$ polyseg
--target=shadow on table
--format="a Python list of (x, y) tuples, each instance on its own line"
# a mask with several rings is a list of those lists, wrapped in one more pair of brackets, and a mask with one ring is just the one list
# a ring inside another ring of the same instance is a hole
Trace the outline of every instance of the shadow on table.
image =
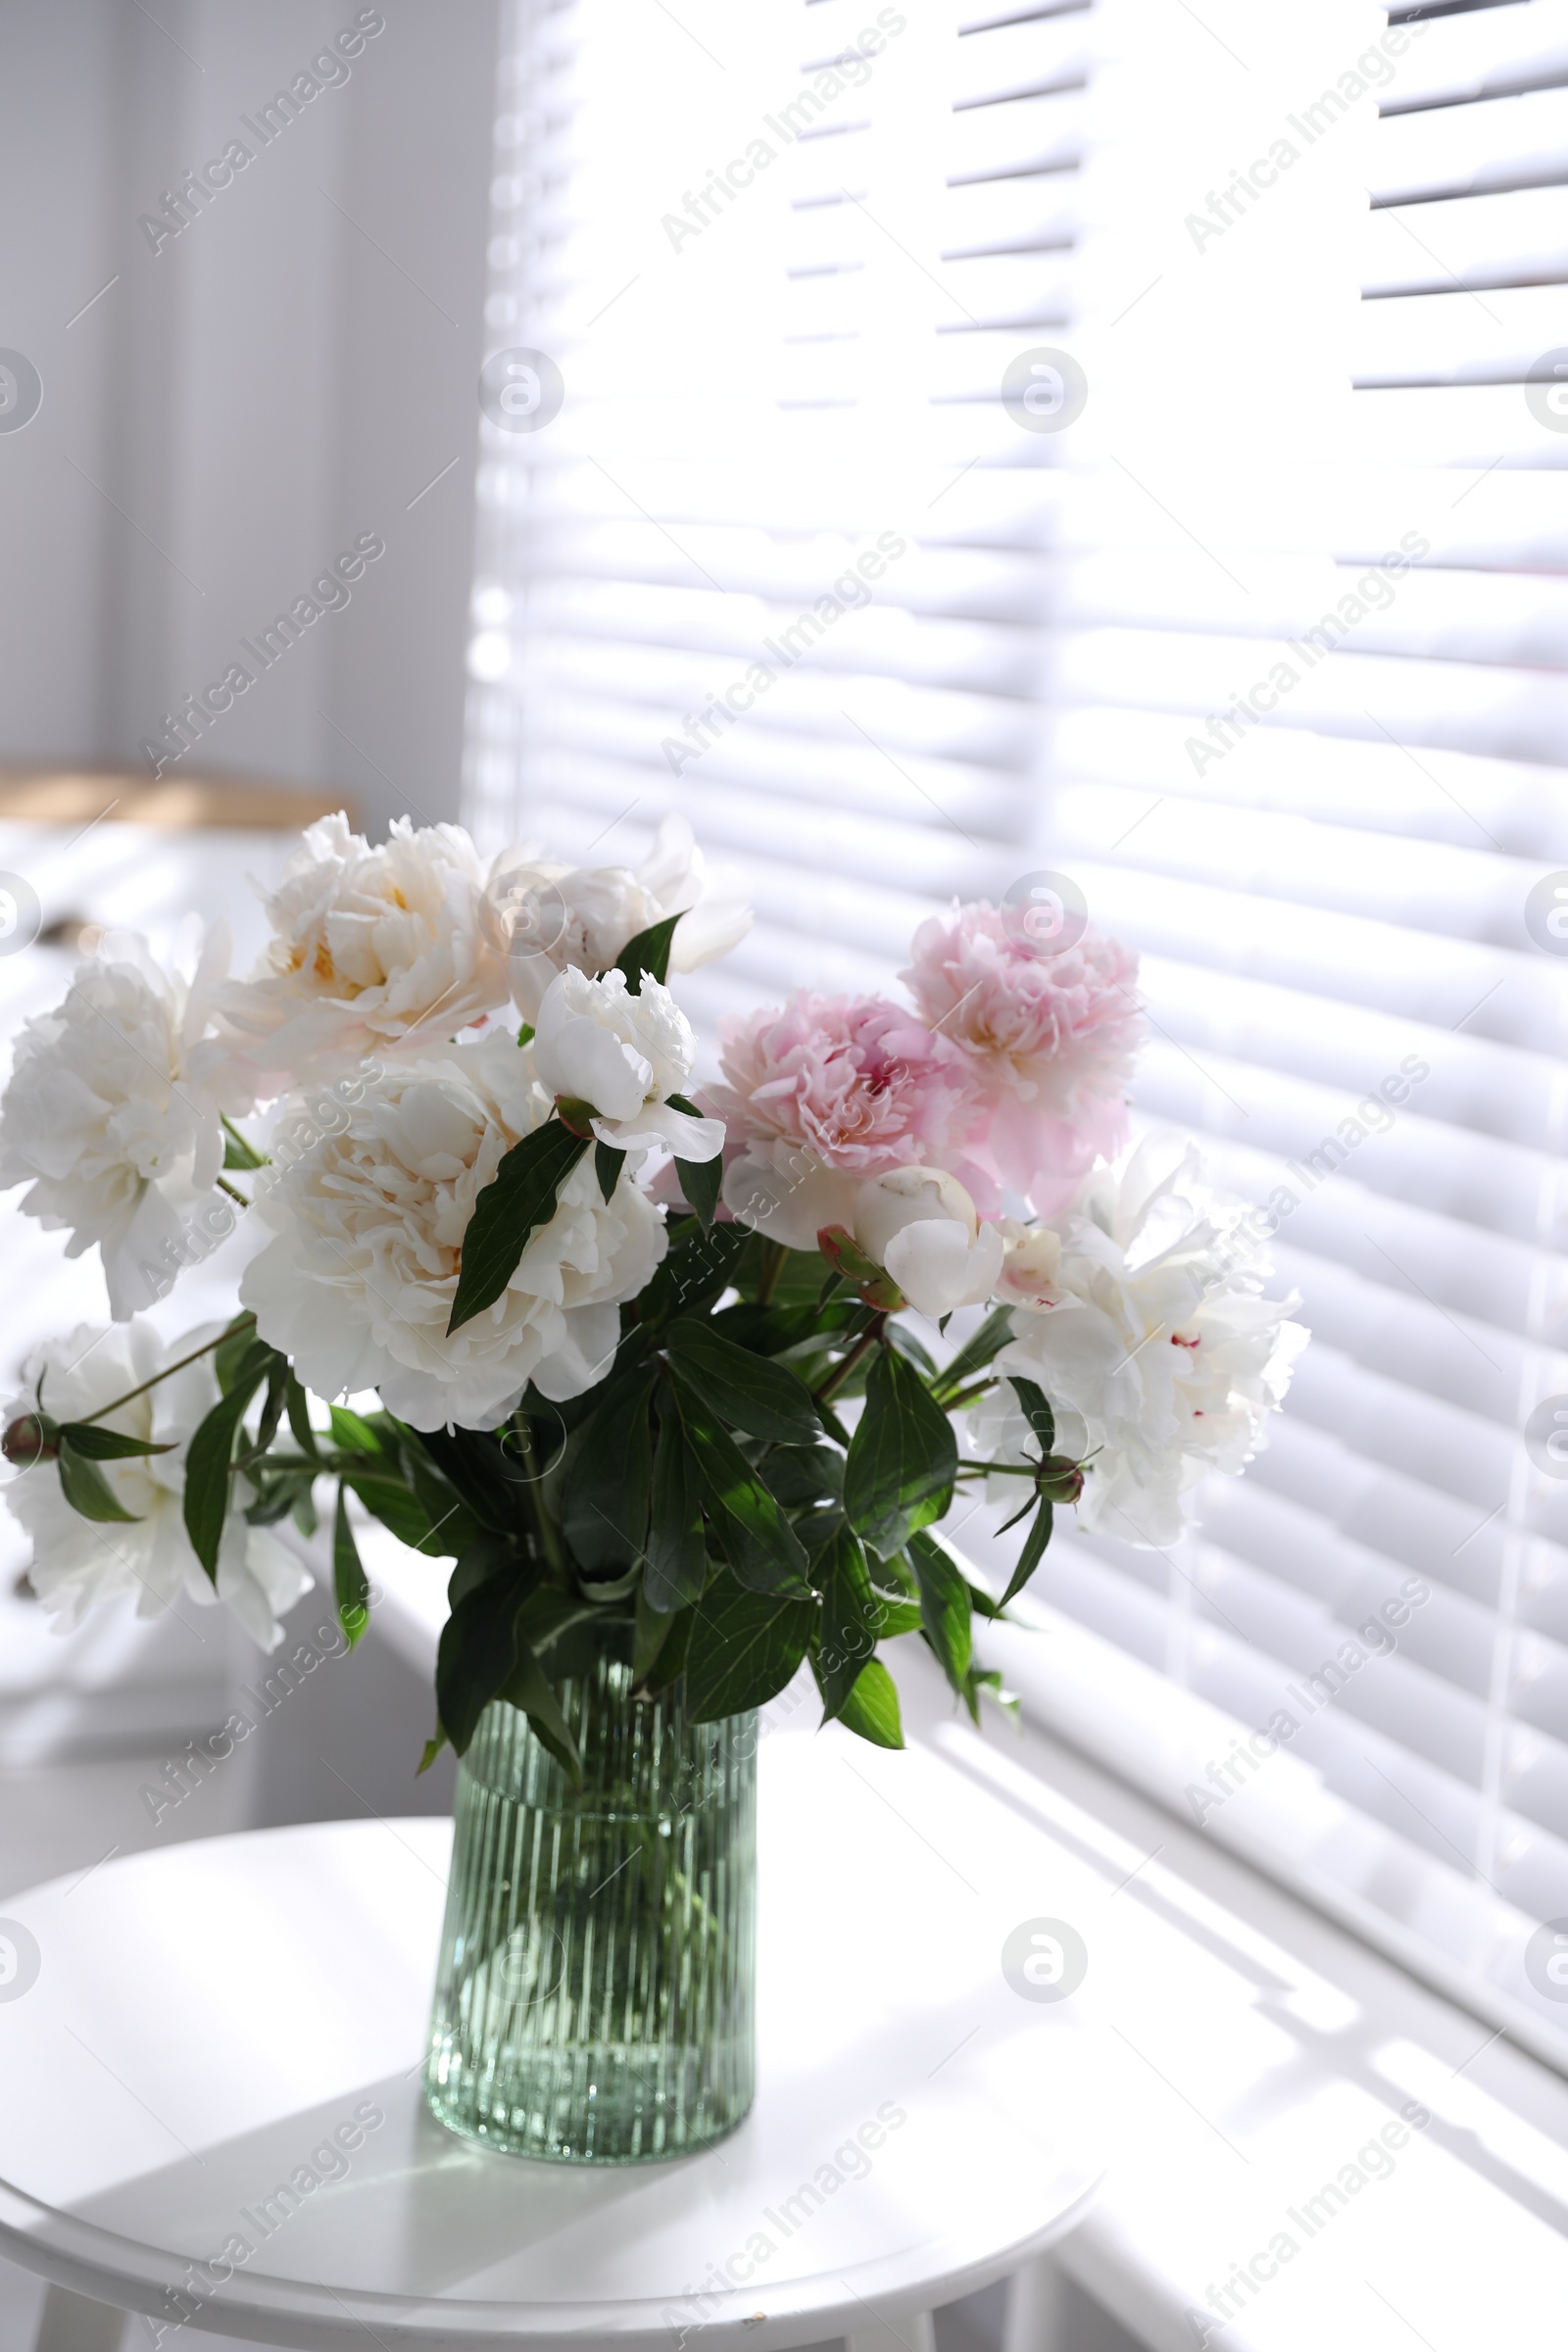
[[(606, 2298), (638, 2293), (631, 2279), (642, 2240), (666, 2236), (676, 2220), (689, 2257), (707, 2207), (715, 2217), (710, 2260), (729, 2251), (719, 2234), (753, 2228), (885, 2099), (909, 2097), (928, 2068), (911, 2064), (906, 2028), (891, 2021), (854, 2052), (825, 2054), (791, 2071), (788, 2132), (760, 2131), (761, 2111), (727, 2141), (695, 2156), (627, 2167), (574, 2167), (508, 2157), (453, 2135), (424, 2107), (417, 2069), (302, 2110), (79, 2203), (74, 2217), (169, 2254), (170, 2321), (223, 2329), (217, 2309), (230, 2278), (261, 2276), (422, 2300), (456, 2290), (472, 2300), (553, 2300), (597, 2272)], [(1046, 2216), (1086, 2194), (1099, 2167), (1065, 2123), (1083, 2110), (1072, 2097), (1022, 2147)], [(934, 2235), (929, 2207), (918, 2213), (898, 2194), (896, 2178), (873, 2171), (857, 2186), (856, 2234), (885, 2255), (917, 2255)], [(959, 2003), (922, 2019), (937, 2063), (964, 2037), (968, 2046), (931, 2088), (932, 2124), (992, 2042), (987, 2024), (1016, 2032), (1016, 2006), (992, 2018)], [(1036, 2011), (1029, 2034), (1063, 2037), (1064, 2068), (1077, 2035), (1067, 2015)], [(642, 2283), (642, 2294), (680, 2296), (688, 2282), (675, 2277)], [(831, 2225), (808, 2269), (837, 2270)], [(1032, 2223), (1021, 2216), (1016, 2243), (1026, 2242)], [(1001, 2259), (984, 2266), (992, 2278), (1010, 2265)], [(190, 2264), (211, 2267), (192, 2281)]]
[[(455, 2136), (428, 2114), (416, 2070), (303, 2110), (75, 2205), (75, 2218), (170, 2253), (171, 2320), (184, 2315), (194, 2324), (221, 2328), (220, 2318), (192, 2310), (190, 2265), (208, 2266), (209, 2278), (194, 2280), (196, 2297), (220, 2300), (228, 2277), (244, 2274), (423, 2296), (463, 2283), (471, 2293), (487, 2272), (637, 2191), (648, 2177), (639, 2169), (568, 2167), (508, 2158)], [(701, 2157), (658, 2169), (691, 2171)]]

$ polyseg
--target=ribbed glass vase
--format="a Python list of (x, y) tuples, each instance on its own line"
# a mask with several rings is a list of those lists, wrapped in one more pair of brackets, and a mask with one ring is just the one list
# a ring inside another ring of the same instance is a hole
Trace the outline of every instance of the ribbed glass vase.
[(563, 1707), (584, 1761), (580, 1788), (535, 1738), (524, 1715), (502, 1700), (488, 1707), (459, 1770), (454, 1854), (425, 2075), (426, 2100), (450, 2129), (510, 2153), (568, 2163), (634, 2163), (693, 2152), (727, 2134), (749, 2111), (754, 2089), (755, 1862), (755, 1715), (692, 1725), (677, 1698), (633, 1699), (628, 1644), (611, 1633), (593, 1665), (562, 1688)]

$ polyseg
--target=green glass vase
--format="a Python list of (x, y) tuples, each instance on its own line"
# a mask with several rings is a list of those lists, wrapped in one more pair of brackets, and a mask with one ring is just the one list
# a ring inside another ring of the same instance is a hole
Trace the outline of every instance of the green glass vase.
[(677, 1696), (634, 1699), (628, 1642), (611, 1627), (560, 1694), (583, 1763), (580, 1788), (534, 1736), (524, 1715), (503, 1700), (488, 1706), (459, 1770), (453, 1860), (425, 2074), (426, 2102), (448, 2128), (508, 2153), (562, 2162), (628, 2164), (691, 2153), (729, 2133), (750, 2109), (755, 2078), (755, 1714), (693, 1725)]

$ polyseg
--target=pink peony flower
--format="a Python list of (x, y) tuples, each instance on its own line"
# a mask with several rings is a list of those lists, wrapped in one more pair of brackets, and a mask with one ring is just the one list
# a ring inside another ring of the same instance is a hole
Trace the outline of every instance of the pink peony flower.
[(862, 1180), (899, 1166), (942, 1164), (960, 1156), (980, 1109), (980, 1089), (963, 1053), (886, 999), (828, 998), (798, 990), (782, 1008), (766, 1008), (725, 1028), (720, 1059), (725, 1083), (707, 1089), (704, 1105), (725, 1120), (728, 1135), (724, 1202), (736, 1214), (798, 1248), (812, 1248), (820, 1225), (851, 1221), (855, 1190)]
[(894, 1166), (931, 1160), (968, 1130), (979, 1094), (962, 1056), (947, 1039), (934, 1035), (906, 1011), (881, 998), (825, 998), (798, 990), (782, 1008), (767, 1008), (722, 1028), (721, 1065), (727, 1084), (710, 1091), (737, 1124), (741, 1137), (805, 1145), (828, 1167), (864, 1177)]
[(1096, 1158), (1120, 1150), (1126, 1125), (1125, 1092), (1144, 1026), (1134, 994), (1138, 958), (1114, 940), (1089, 931), (1071, 945), (1047, 954), (1021, 934), (999, 909), (981, 901), (927, 919), (914, 934), (912, 965), (901, 974), (930, 1029), (958, 1047), (978, 1080), (990, 1114), (989, 1131), (969, 1148), (990, 1175), (1027, 1197), (1042, 1215), (1064, 1207)]

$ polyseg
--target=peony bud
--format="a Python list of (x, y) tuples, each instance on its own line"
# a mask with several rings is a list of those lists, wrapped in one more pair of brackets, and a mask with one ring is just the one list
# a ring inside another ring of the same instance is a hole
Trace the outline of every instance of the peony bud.
[(950, 1220), (966, 1228), (968, 1242), (976, 1240), (978, 1221), (973, 1201), (962, 1184), (941, 1169), (915, 1165), (896, 1168), (862, 1182), (856, 1194), (853, 1225), (858, 1243), (879, 1264), (885, 1265), (887, 1249), (896, 1235), (914, 1222)]
[(1045, 1497), (1054, 1503), (1076, 1503), (1082, 1493), (1085, 1475), (1084, 1466), (1065, 1457), (1053, 1454), (1044, 1461), (1037, 1480), (1037, 1489)]
[(1002, 1273), (997, 1285), (997, 1295), (1002, 1299), (1043, 1312), (1060, 1302), (1061, 1239), (1058, 1233), (1050, 1226), (1027, 1227), (1008, 1219), (1004, 1227), (1005, 1250)]
[(885, 1312), (899, 1311), (906, 1303), (896, 1283), (859, 1247), (844, 1226), (835, 1225), (820, 1227), (816, 1236), (817, 1249), (844, 1280), (856, 1285), (863, 1302)]
[(980, 1226), (973, 1202), (963, 1186), (942, 1169), (908, 1165), (863, 1181), (855, 1196), (854, 1225), (857, 1242), (876, 1263), (883, 1265), (917, 1311), (935, 1318), (989, 1298), (1003, 1263), (1003, 1237), (995, 1225)]
[(535, 1075), (557, 1102), (565, 1125), (612, 1148), (630, 1150), (662, 1146), (679, 1158), (703, 1163), (719, 1155), (724, 1140), (723, 1122), (702, 1116), (680, 1096), (695, 1058), (695, 1038), (669, 992), (645, 972), (638, 993), (632, 993), (619, 969), (594, 977), (572, 967), (559, 974), (544, 995), (531, 1047)]
[(0, 1439), (0, 1450), (7, 1461), (21, 1468), (31, 1467), (38, 1459), (54, 1458), (57, 1448), (53, 1442), (55, 1424), (45, 1422), (37, 1413), (24, 1413), (11, 1422)]

